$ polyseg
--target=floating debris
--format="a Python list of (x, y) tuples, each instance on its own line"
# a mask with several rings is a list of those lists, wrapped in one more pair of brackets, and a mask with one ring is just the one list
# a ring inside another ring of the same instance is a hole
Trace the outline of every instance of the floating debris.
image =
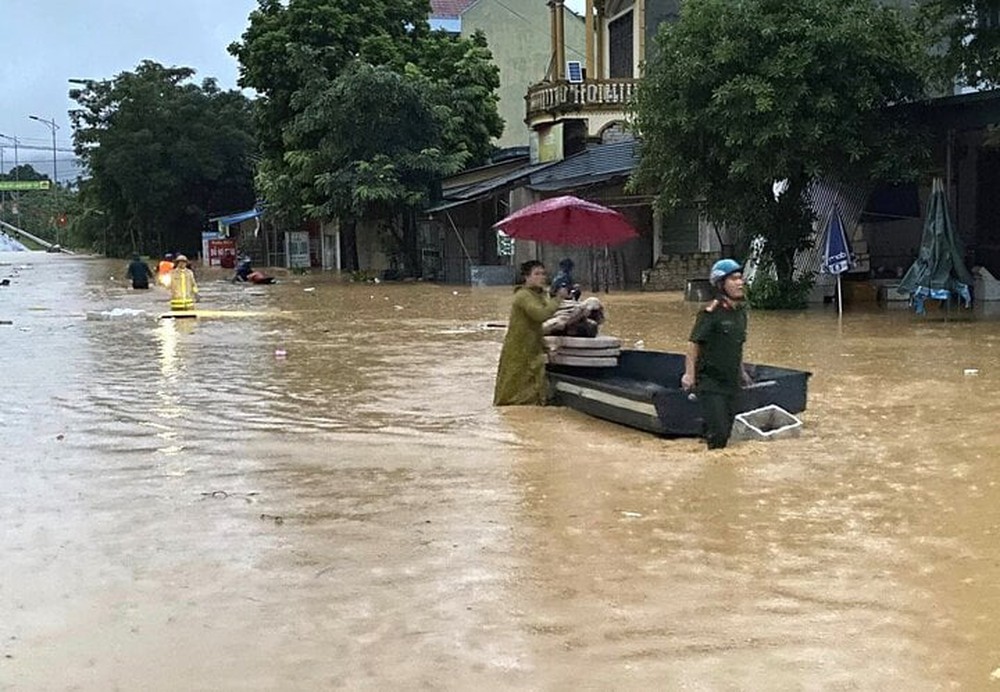
[(144, 319), (150, 316), (147, 311), (143, 310), (128, 308), (116, 308), (106, 311), (88, 311), (86, 314), (86, 320), (102, 321), (117, 320)]

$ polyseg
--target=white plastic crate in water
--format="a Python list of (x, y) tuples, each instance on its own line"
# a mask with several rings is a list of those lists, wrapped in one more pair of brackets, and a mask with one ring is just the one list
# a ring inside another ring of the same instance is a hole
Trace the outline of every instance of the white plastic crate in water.
[(771, 440), (798, 436), (802, 428), (802, 422), (792, 414), (780, 407), (774, 404), (739, 414), (735, 417), (731, 439), (736, 440)]

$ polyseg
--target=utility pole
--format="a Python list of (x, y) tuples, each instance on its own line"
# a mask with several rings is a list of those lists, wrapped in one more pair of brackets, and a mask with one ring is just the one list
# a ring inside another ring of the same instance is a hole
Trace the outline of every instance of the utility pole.
[[(57, 201), (58, 189), (56, 134), (56, 130), (60, 128), (54, 119), (46, 119), (33, 115), (28, 115), (29, 119), (37, 121), (44, 124), (50, 128), (52, 140), (52, 154), (53, 168), (52, 185), (53, 199)], [(61, 246), (59, 240), (60, 233), (58, 219), (55, 224), (55, 230), (56, 244)], [(53, 204), (56, 215), (60, 213), (58, 209)]]
[[(15, 181), (19, 181), (19, 168), (18, 147), (19, 141), (16, 136), (10, 136), (0, 133), (0, 138), (11, 140), (14, 144), (14, 165)], [(14, 209), (16, 226), (21, 230), (20, 208), (19, 191), (14, 191)]]

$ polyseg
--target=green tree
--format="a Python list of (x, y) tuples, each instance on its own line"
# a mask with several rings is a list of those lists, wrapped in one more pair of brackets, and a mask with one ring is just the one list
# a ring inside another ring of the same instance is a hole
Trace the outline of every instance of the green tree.
[(102, 237), (88, 236), (89, 242), (111, 254), (121, 255), (134, 250), (157, 254), (174, 248), (193, 250), (200, 246), (200, 233), (208, 216), (253, 206), (252, 158), (255, 148), (250, 102), (237, 91), (221, 91), (213, 79), (192, 84), (193, 68), (165, 66), (146, 60), (133, 72), (123, 72), (111, 80), (91, 81), (69, 93), (80, 107), (71, 111), (75, 149), (90, 175), (81, 191), (81, 205), (102, 217), (101, 223), (86, 225)]
[(302, 92), (308, 104), (286, 131), (287, 146), (296, 148), (285, 154), (289, 169), (304, 185), (307, 213), (318, 218), (339, 217), (344, 228), (353, 229), (360, 220), (379, 222), (390, 242), (389, 246), (403, 258), (405, 268), (416, 268), (419, 263), (412, 213), (429, 200), (431, 181), (458, 171), (467, 157), (464, 152), (445, 152), (440, 148), (444, 126), (418, 80), (410, 79), (387, 68), (356, 63), (317, 93)]
[[(3, 193), (4, 206), (0, 213), (0, 219), (15, 225), (19, 223), (21, 228), (46, 241), (66, 245), (71, 244), (66, 228), (79, 211), (76, 192), (69, 186), (60, 185), (46, 190), (24, 190), (17, 192), (10, 191)], [(0, 180), (15, 181), (35, 181), (50, 180), (49, 176), (38, 171), (29, 164), (21, 164), (5, 173), (0, 173)]]
[(292, 225), (306, 218), (340, 218), (345, 268), (358, 269), (355, 231), (360, 221), (380, 226), (408, 271), (418, 270), (415, 213), (426, 202), (439, 179), (465, 165), (483, 162), (492, 151), (491, 139), (501, 134), (503, 123), (497, 112), (499, 74), (481, 33), (467, 40), (428, 30), (429, 5), (426, 0), (371, 0), (362, 4), (346, 0), (260, 0), (241, 41), (229, 47), (241, 64), (241, 86), (253, 88), (261, 95), (256, 104), (263, 158), (256, 181), (272, 212)]
[(928, 44), (938, 48), (933, 54), (934, 75), (945, 90), (956, 81), (971, 87), (1000, 87), (1000, 4), (995, 0), (926, 0), (920, 6), (920, 18), (928, 39)]
[[(810, 246), (813, 218), (806, 194), (811, 183), (821, 178), (849, 182), (908, 179), (916, 174), (926, 153), (903, 109), (888, 108), (922, 96), (925, 55), (918, 30), (898, 11), (863, 0), (741, 0), (691, 0), (684, 5), (679, 22), (659, 27), (656, 54), (639, 89), (634, 116), (643, 141), (641, 162), (631, 185), (654, 192), (662, 209), (698, 200), (712, 222), (741, 230), (740, 241), (760, 235), (766, 238), (765, 258), (776, 270), (780, 283), (792, 285), (795, 253)], [(772, 189), (775, 181), (787, 181), (787, 191), (777, 199)]]

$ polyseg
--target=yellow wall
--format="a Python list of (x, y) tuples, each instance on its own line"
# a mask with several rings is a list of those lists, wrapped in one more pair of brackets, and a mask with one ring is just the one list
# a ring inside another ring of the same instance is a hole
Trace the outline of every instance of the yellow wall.
[[(505, 131), (496, 143), (501, 147), (529, 146), (528, 128), (525, 124), (525, 96), (528, 86), (543, 80), (551, 58), (550, 23), (550, 11), (544, 0), (478, 0), (462, 15), (462, 36), (469, 36), (479, 28), (486, 34), (495, 62), (500, 67), (499, 112), (505, 123)], [(566, 9), (565, 22), (566, 60), (585, 61), (585, 35), (583, 18)]]

